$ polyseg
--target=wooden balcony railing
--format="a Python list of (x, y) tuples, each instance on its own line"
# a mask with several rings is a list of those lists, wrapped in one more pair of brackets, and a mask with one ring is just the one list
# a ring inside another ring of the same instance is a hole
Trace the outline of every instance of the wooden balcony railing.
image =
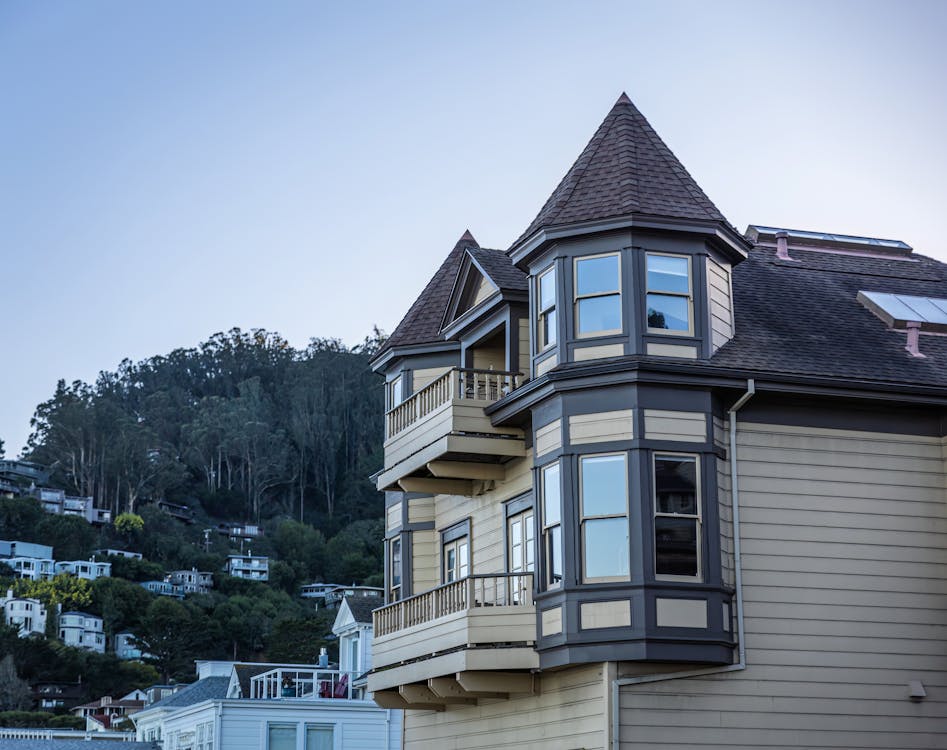
[(487, 401), (497, 401), (519, 387), (523, 381), (523, 374), (515, 372), (458, 368), (453, 368), (386, 413), (386, 437), (391, 438), (417, 422), (441, 406), (455, 399), (463, 399)]
[(441, 617), (477, 607), (510, 606), (532, 606), (532, 573), (503, 573), (469, 576), (406, 599), (381, 607), (373, 612), (374, 637), (388, 635), (412, 626), (427, 623)]

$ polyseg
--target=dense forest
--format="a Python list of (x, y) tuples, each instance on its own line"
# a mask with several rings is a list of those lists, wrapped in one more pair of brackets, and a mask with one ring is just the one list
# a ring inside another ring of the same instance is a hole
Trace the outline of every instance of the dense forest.
[[(351, 349), (329, 339), (316, 339), (299, 351), (273, 332), (232, 330), (191, 349), (181, 349), (136, 363), (124, 360), (115, 372), (102, 372), (94, 384), (60, 382), (51, 399), (37, 406), (26, 458), (51, 469), (50, 485), (76, 495), (92, 496), (100, 507), (111, 508), (116, 523), (96, 528), (78, 517), (50, 515), (29, 497), (0, 498), (0, 538), (50, 544), (57, 560), (86, 559), (101, 547), (140, 551), (142, 560), (111, 556), (112, 577), (89, 582), (62, 575), (50, 581), (13, 580), (12, 571), (0, 563), (0, 586), (53, 604), (102, 616), (107, 637), (130, 629), (150, 656), (144, 665), (66, 647), (53, 638), (17, 638), (11, 629), (0, 625), (0, 657), (12, 656), (16, 674), (25, 682), (81, 680), (88, 698), (125, 691), (162, 679), (193, 680), (193, 661), (197, 658), (313, 662), (321, 646), (334, 646), (328, 636), (335, 613), (319, 610), (298, 595), (301, 584), (317, 581), (382, 585), (382, 498), (368, 477), (382, 466), (383, 388), (367, 362), (384, 340), (380, 332)], [(178, 600), (151, 594), (138, 583), (191, 567), (214, 572), (214, 591)], [(222, 573), (227, 554), (247, 550), (270, 557), (270, 582), (263, 583), (232, 578)], [(220, 523), (258, 522), (265, 534), (244, 546), (215, 531)], [(189, 507), (190, 524), (159, 509), (159, 499)], [(0, 710), (21, 707), (15, 702), (0, 701)]]
[(124, 360), (114, 372), (102, 372), (94, 384), (60, 381), (52, 398), (36, 407), (26, 458), (53, 468), (53, 483), (77, 495), (93, 497), (99, 507), (111, 508), (114, 516), (123, 511), (135, 512), (144, 500), (163, 499), (184, 504), (199, 503), (214, 515), (255, 521), (284, 514), (337, 528), (349, 521), (380, 516), (380, 499), (368, 477), (381, 466), (383, 392), (379, 379), (371, 373), (367, 361), (383, 341), (380, 332), (351, 349), (332, 339), (313, 339), (305, 350), (296, 350), (275, 332), (234, 330), (214, 335), (196, 348), (180, 349), (136, 363)]

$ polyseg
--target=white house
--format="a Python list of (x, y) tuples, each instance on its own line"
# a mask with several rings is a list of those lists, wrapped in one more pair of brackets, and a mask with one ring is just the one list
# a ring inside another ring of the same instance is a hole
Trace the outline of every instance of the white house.
[(2, 561), (13, 569), (17, 578), (33, 580), (47, 580), (52, 578), (55, 574), (55, 561), (47, 558), (21, 557), (12, 557)]
[(314, 665), (246, 664), (227, 662), (198, 662), (198, 681), (131, 716), (137, 728), (137, 739), (161, 741), (164, 750), (386, 750), (400, 749), (402, 711), (379, 708), (357, 684), (359, 675), (370, 667), (371, 622), (369, 597), (343, 601), (332, 630), (340, 638), (341, 668)]
[(142, 658), (142, 652), (140, 648), (136, 646), (134, 641), (135, 637), (134, 633), (127, 631), (123, 631), (115, 634), (113, 641), (113, 648), (114, 652), (119, 659), (126, 660), (138, 660)]
[(3, 609), (4, 620), (7, 625), (19, 626), (19, 637), (26, 637), (32, 634), (44, 635), (47, 618), (46, 606), (39, 600), (34, 598), (23, 598), (15, 597), (12, 591), (8, 590), (6, 596), (0, 599)]
[(268, 581), (268, 557), (264, 556), (254, 556), (248, 552), (246, 555), (229, 555), (227, 559), (226, 572), (233, 577), (262, 581)]
[(176, 570), (171, 572), (168, 578), (170, 582), (182, 594), (207, 593), (213, 588), (213, 574), (210, 572), (199, 571), (195, 568), (188, 570)]
[(92, 581), (102, 577), (110, 577), (111, 573), (111, 563), (107, 562), (97, 562), (92, 559), (88, 560), (57, 561), (54, 565), (55, 574), (68, 573), (80, 578)]
[(60, 638), (65, 645), (94, 651), (98, 653), (105, 653), (105, 637), (103, 631), (103, 623), (102, 618), (79, 611), (70, 611), (59, 614), (59, 632)]

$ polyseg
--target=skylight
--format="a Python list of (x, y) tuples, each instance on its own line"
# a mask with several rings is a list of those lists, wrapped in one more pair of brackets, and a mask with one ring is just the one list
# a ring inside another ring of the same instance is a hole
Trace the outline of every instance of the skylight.
[(774, 234), (781, 231), (786, 231), (790, 238), (813, 240), (829, 243), (836, 243), (850, 245), (863, 245), (867, 247), (896, 249), (909, 251), (913, 248), (906, 243), (899, 240), (875, 238), (823, 232), (777, 228), (751, 224), (751, 228), (756, 229), (759, 234)]
[(857, 297), (859, 302), (890, 326), (896, 328), (906, 328), (908, 322), (921, 322), (921, 330), (930, 331), (947, 332), (947, 299), (876, 292), (859, 291)]

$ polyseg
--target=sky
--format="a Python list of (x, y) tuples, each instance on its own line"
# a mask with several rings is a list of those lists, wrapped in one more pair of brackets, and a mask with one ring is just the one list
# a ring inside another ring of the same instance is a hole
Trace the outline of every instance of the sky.
[(3, 317), (0, 380), (0, 433), (10, 458), (25, 444), (34, 407), (51, 396), (58, 379), (91, 381), (126, 358), (137, 360), (193, 345), (232, 327), (275, 330), (300, 347), (312, 337), (335, 337), (356, 345), (377, 325), (389, 333), (466, 228), (486, 247), (507, 248), (528, 224), (624, 90), (730, 221), (743, 231), (749, 223), (905, 240), (919, 252), (947, 260), (944, 213), (947, 202), (947, 3), (935, 1), (571, 2), (270, 2), (163, 0), (3, 0), (0, 4), (0, 306)]

